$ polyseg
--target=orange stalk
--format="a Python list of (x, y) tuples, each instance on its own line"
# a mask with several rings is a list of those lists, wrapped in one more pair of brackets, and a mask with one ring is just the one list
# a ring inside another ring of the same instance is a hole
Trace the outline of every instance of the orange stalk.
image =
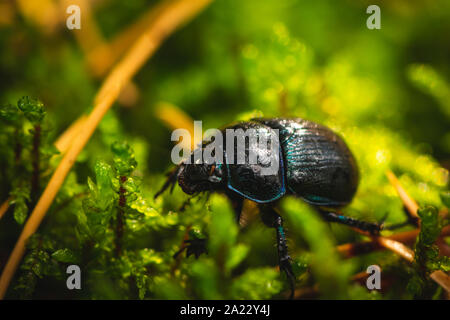
[[(397, 241), (390, 239), (382, 237), (378, 237), (377, 240), (382, 246), (390, 250), (399, 255), (410, 262), (414, 262), (414, 251), (407, 247), (403, 244)], [(445, 290), (450, 293), (450, 277), (444, 272), (440, 270), (436, 270), (430, 274), (430, 278), (438, 284)]]
[(441, 270), (437, 270), (430, 274), (430, 278), (432, 279), (442, 287), (449, 293), (450, 293), (450, 277), (445, 273)]
[(8, 199), (4, 201), (0, 207), (0, 219), (1, 219), (8, 209), (9, 207), (9, 202), (11, 201), (11, 197), (8, 198)]
[(54, 32), (57, 28), (57, 25), (61, 22), (61, 17), (58, 6), (54, 2), (53, 0), (17, 0), (17, 5), (20, 11), (25, 18), (37, 24), (45, 33), (50, 34)]
[[(70, 5), (78, 5), (82, 13), (80, 23), (82, 27), (78, 29), (71, 30), (75, 37), (83, 52), (89, 69), (94, 77), (101, 77), (106, 73), (119, 56), (114, 46), (110, 46), (104, 38), (100, 31), (92, 14), (92, 10), (90, 2), (86, 0), (61, 0), (61, 8), (63, 15), (67, 15), (66, 10)], [(138, 98), (139, 92), (136, 86), (130, 81), (121, 92), (118, 101), (125, 106), (130, 106), (134, 104)], [(120, 50), (121, 55), (133, 42), (139, 36), (140, 32)], [(142, 31), (147, 26), (150, 20), (146, 20), (144, 26), (139, 30)], [(95, 54), (100, 49), (101, 55)]]
[(182, 141), (181, 143), (184, 148), (189, 148), (193, 149), (202, 141), (195, 141), (194, 130), (194, 122), (192, 118), (186, 113), (175, 105), (165, 102), (161, 102), (157, 105), (155, 113), (157, 117), (165, 123), (167, 127), (173, 130), (180, 129), (185, 129), (189, 132), (191, 137), (191, 141)]
[(213, 0), (178, 0), (173, 2), (155, 18), (145, 31), (136, 41), (122, 60), (118, 63), (105, 80), (94, 100), (94, 108), (86, 120), (81, 131), (71, 145), (55, 171), (37, 204), (26, 223), (0, 278), (0, 300), (4, 297), (11, 280), (25, 252), (26, 240), (36, 231), (73, 165), (77, 157), (87, 143), (103, 117), (115, 101), (122, 89), (168, 36), (184, 23), (190, 20)]
[(57, 149), (63, 154), (67, 151), (75, 137), (77, 136), (82, 128), (87, 117), (86, 115), (83, 115), (79, 118), (68, 127), (58, 138), (55, 142), (54, 144)]
[[(377, 242), (376, 238), (369, 241), (343, 244), (338, 246), (337, 247), (338, 252), (346, 258), (350, 258), (358, 255), (367, 253), (385, 248)], [(420, 230), (418, 229), (409, 231), (401, 232), (385, 238), (401, 242), (404, 244), (413, 244), (418, 236)], [(450, 226), (447, 226), (442, 229), (440, 237), (449, 236), (450, 234)]]
[(412, 198), (409, 195), (401, 185), (398, 179), (392, 171), (388, 170), (386, 174), (389, 180), (392, 185), (396, 190), (403, 203), (411, 215), (416, 218), (419, 218), (417, 211), (418, 211), (419, 207), (416, 201)]
[[(380, 248), (381, 247), (388, 249), (410, 262), (414, 262), (414, 251), (398, 240), (409, 241), (416, 238), (420, 230), (416, 228), (416, 230), (411, 231), (389, 237), (372, 237), (372, 242), (349, 244), (343, 245), (338, 247), (338, 251), (347, 255), (350, 256), (354, 255), (355, 251), (365, 252)], [(410, 214), (420, 222), (419, 217), (417, 212), (419, 208), (415, 201), (403, 188), (395, 175), (391, 171), (387, 171), (387, 175), (390, 182), (397, 191), (404, 205)], [(450, 277), (444, 272), (440, 270), (430, 273), (430, 278), (444, 288), (448, 292), (450, 293)], [(450, 232), (450, 225), (441, 230), (441, 236), (448, 235)], [(393, 240), (394, 236), (397, 240)]]
[[(62, 0), (60, 4), (61, 13), (64, 18), (70, 16), (65, 12), (70, 5), (77, 5), (80, 9), (81, 14), (80, 17), (80, 22), (81, 28), (71, 30), (84, 53), (87, 58), (87, 62), (91, 71), (97, 76), (100, 75), (97, 62), (91, 59), (90, 60), (91, 54), (96, 48), (106, 45), (103, 37), (96, 23), (92, 14), (91, 5), (90, 1), (86, 0)], [(109, 56), (102, 57), (105, 61), (108, 60)]]
[(7, 26), (13, 24), (15, 15), (15, 6), (13, 3), (4, 1), (5, 2), (0, 2), (0, 27)]
[(400, 256), (406, 260), (410, 262), (414, 262), (414, 251), (412, 250), (402, 243), (388, 238), (382, 237), (377, 237), (376, 240), (381, 246), (387, 249), (392, 251)]
[[(407, 209), (411, 216), (415, 218), (420, 219), (420, 218), (417, 212), (419, 207), (415, 200), (411, 197), (401, 185), (394, 173), (390, 171), (387, 171), (387, 175), (390, 182), (396, 189), (404, 205)], [(414, 262), (414, 251), (409, 248), (400, 242), (390, 239), (383, 237), (377, 237), (376, 239), (380, 245), (394, 252), (410, 262)], [(430, 274), (430, 278), (440, 285), (448, 292), (450, 292), (450, 277), (445, 273), (440, 270), (436, 270)]]
[(140, 17), (131, 25), (114, 37), (113, 40), (108, 43), (103, 43), (96, 47), (89, 54), (88, 59), (92, 65), (96, 67), (96, 74), (100, 76), (105, 74), (111, 67), (124, 53), (133, 43), (147, 28), (149, 21), (153, 21), (165, 8), (171, 4), (171, 0), (164, 0), (151, 8)]

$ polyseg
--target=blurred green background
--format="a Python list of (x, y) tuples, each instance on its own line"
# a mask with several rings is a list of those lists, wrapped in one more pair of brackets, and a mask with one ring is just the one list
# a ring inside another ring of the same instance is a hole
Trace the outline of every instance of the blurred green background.
[[(204, 12), (169, 38), (134, 78), (132, 92), (119, 101), (107, 115), (80, 157), (39, 232), (55, 244), (48, 246), (48, 253), (65, 246), (82, 255), (83, 243), (75, 226), (81, 222), (79, 212), (89, 213), (81, 198), (74, 197), (76, 187), (86, 193), (88, 176), (95, 180), (95, 163), (99, 160), (112, 164), (115, 156), (110, 147), (115, 140), (127, 140), (139, 165), (134, 173), (139, 179), (139, 189), (154, 214), (126, 217), (126, 258), (110, 256), (111, 238), (100, 246), (98, 256), (85, 266), (92, 272), (88, 288), (80, 293), (64, 290), (64, 281), (52, 280), (56, 271), (43, 272), (27, 297), (110, 298), (283, 298), (287, 288), (286, 280), (274, 270), (277, 262), (273, 230), (265, 229), (257, 218), (239, 232), (223, 235), (215, 229), (231, 223), (231, 212), (221, 197), (195, 199), (185, 211), (179, 209), (187, 198), (176, 186), (174, 193), (156, 201), (151, 198), (162, 184), (164, 175), (170, 167), (171, 131), (157, 116), (161, 102), (173, 104), (197, 120), (203, 120), (203, 129), (220, 127), (235, 120), (246, 120), (255, 115), (303, 117), (329, 126), (344, 137), (358, 160), (361, 172), (361, 184), (353, 203), (345, 210), (346, 214), (377, 222), (388, 212), (388, 223), (402, 222), (405, 218), (401, 202), (385, 177), (385, 170), (392, 169), (410, 194), (422, 205), (428, 204), (443, 208), (440, 192), (448, 188), (448, 170), (450, 166), (450, 2), (445, 0), (431, 1), (372, 1), (223, 0), (213, 2)], [(95, 77), (73, 30), (66, 29), (64, 11), (58, 11), (61, 21), (43, 26), (24, 9), (21, 1), (2, 1), (0, 15), (0, 104), (14, 104), (24, 95), (38, 98), (45, 106), (49, 127), (48, 140), (52, 141), (82, 114), (90, 111), (93, 99), (103, 77)], [(347, 228), (318, 222), (308, 207), (289, 199), (282, 207), (289, 212), (286, 216), (290, 250), (297, 269), (299, 290), (307, 292), (319, 282), (321, 290), (311, 296), (334, 298), (410, 298), (415, 295), (405, 289), (413, 269), (389, 252), (378, 252), (343, 261), (332, 249), (333, 245), (362, 239)], [(94, 20), (105, 42), (110, 42), (158, 1), (138, 1), (100, 0), (90, 2)], [(171, 272), (172, 254), (178, 249), (187, 228), (206, 233), (212, 229), (227, 250), (224, 256), (212, 245), (210, 256), (184, 259)], [(365, 270), (369, 264), (378, 264), (392, 276), (389, 287), (381, 293), (368, 293), (363, 287), (348, 283), (351, 275)], [(8, 212), (0, 222), (0, 268), (4, 265), (21, 229)], [(0, 201), (6, 200), (13, 186), (7, 141), (5, 137), (2, 141)], [(366, 8), (373, 3), (381, 7), (381, 30), (368, 30)], [(326, 235), (308, 235), (304, 223), (314, 225)], [(315, 268), (329, 256), (333, 256), (327, 270)], [(310, 245), (322, 237), (327, 238), (323, 247)], [(443, 294), (433, 285), (429, 297)], [(62, 209), (54, 208), (64, 200), (72, 203)], [(9, 293), (11, 297), (21, 296), (20, 288)], [(224, 257), (232, 261), (231, 266), (222, 266)], [(42, 173), (43, 187), (49, 175)], [(110, 266), (112, 260), (120, 267)]]

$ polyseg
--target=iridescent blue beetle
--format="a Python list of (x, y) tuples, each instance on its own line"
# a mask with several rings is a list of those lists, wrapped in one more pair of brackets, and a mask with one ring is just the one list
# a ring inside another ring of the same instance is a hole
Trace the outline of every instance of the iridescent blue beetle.
[[(229, 129), (259, 129), (270, 134), (276, 134), (279, 141), (279, 155), (273, 152), (266, 157), (276, 157), (279, 162), (278, 170), (271, 175), (261, 175), (261, 164), (230, 164), (226, 154), (224, 164), (209, 163), (195, 164), (182, 163), (174, 170), (161, 190), (156, 197), (177, 180), (183, 191), (190, 195), (206, 191), (224, 192), (232, 202), (238, 222), (245, 198), (258, 203), (263, 221), (267, 226), (275, 228), (277, 236), (277, 246), (280, 270), (285, 272), (290, 282), (292, 297), (295, 281), (290, 263), (281, 216), (275, 210), (278, 200), (286, 194), (297, 196), (317, 208), (328, 221), (338, 222), (376, 235), (381, 229), (380, 224), (361, 221), (338, 214), (336, 210), (350, 203), (357, 189), (359, 178), (358, 168), (353, 155), (343, 140), (329, 128), (310, 121), (298, 118), (256, 118), (249, 121), (225, 127), (222, 131)], [(245, 148), (247, 152), (259, 146), (255, 144), (246, 143)], [(205, 142), (201, 148), (206, 148)], [(198, 244), (193, 244), (198, 248)]]

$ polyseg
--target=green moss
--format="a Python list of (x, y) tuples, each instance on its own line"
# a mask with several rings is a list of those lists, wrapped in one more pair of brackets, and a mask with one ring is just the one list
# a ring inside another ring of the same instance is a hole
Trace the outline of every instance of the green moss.
[[(307, 118), (328, 126), (342, 135), (357, 159), (361, 177), (357, 194), (350, 205), (342, 209), (344, 214), (371, 222), (379, 221), (387, 214), (386, 225), (404, 222), (406, 218), (402, 202), (386, 177), (386, 170), (393, 170), (404, 188), (421, 206), (422, 225), (419, 237), (414, 247), (416, 258), (411, 266), (386, 250), (343, 260), (334, 248), (340, 244), (365, 239), (348, 228), (326, 223), (312, 210), (298, 199), (282, 199), (281, 206), (298, 293), (311, 292), (313, 297), (339, 299), (378, 299), (441, 298), (445, 295), (428, 276), (435, 270), (449, 271), (448, 258), (440, 256), (435, 242), (441, 229), (450, 222), (437, 214), (449, 209), (448, 170), (450, 148), (449, 119), (449, 88), (448, 39), (445, 21), (450, 21), (449, 1), (439, 0), (433, 4), (414, 2), (398, 6), (386, 3), (382, 8), (382, 30), (368, 30), (364, 23), (365, 4), (332, 1), (252, 0), (215, 1), (204, 13), (170, 37), (132, 80), (139, 93), (135, 105), (123, 109), (119, 101), (105, 116), (94, 134), (77, 159), (35, 236), (30, 240), (25, 256), (7, 297), (42, 298), (67, 296), (64, 280), (67, 264), (80, 264), (86, 286), (80, 291), (71, 291), (70, 298), (97, 299), (277, 299), (286, 297), (288, 286), (285, 276), (278, 271), (274, 230), (265, 228), (251, 213), (246, 227), (237, 226), (229, 201), (222, 195), (189, 197), (177, 186), (157, 199), (152, 198), (165, 181), (164, 173), (174, 166), (170, 161), (170, 132), (154, 115), (160, 101), (174, 103), (195, 119), (203, 120), (203, 129), (220, 127), (237, 120), (248, 120), (256, 116), (291, 116)], [(0, 30), (0, 66), (2, 71), (0, 123), (0, 200), (10, 202), (10, 208), (0, 222), (0, 265), (4, 265), (22, 227), (61, 158), (52, 143), (78, 117), (90, 110), (100, 80), (92, 76), (81, 50), (65, 31), (46, 36), (25, 17)], [(149, 7), (148, 1), (139, 1), (130, 5), (118, 0), (110, 0), (107, 5), (93, 8), (99, 27), (109, 40)], [(387, 284), (381, 292), (369, 291), (351, 278), (374, 264), (380, 265)], [(186, 237), (208, 239), (207, 255), (173, 258)], [(397, 231), (412, 230), (412, 225)]]
[(419, 210), (418, 213), (421, 219), (421, 229), (415, 245), (414, 254), (415, 252), (414, 265), (415, 270), (409, 283), (408, 284), (408, 290), (417, 297), (423, 298), (432, 294), (436, 287), (427, 278), (431, 272), (436, 270), (449, 271), (450, 269), (450, 261), (449, 257), (443, 256), (439, 256), (439, 248), (435, 243), (441, 232), (443, 225), (443, 221), (435, 207), (427, 206)]

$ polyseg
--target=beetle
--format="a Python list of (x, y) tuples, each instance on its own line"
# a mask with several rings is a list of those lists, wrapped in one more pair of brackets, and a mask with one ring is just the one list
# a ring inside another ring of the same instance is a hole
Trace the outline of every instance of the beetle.
[[(173, 189), (176, 180), (185, 193), (192, 195), (202, 192), (223, 192), (230, 199), (239, 222), (244, 198), (258, 203), (263, 223), (276, 230), (279, 270), (285, 272), (290, 284), (292, 298), (294, 290), (295, 279), (290, 262), (282, 218), (276, 210), (279, 199), (286, 195), (292, 195), (300, 198), (314, 207), (329, 221), (341, 223), (376, 235), (382, 229), (382, 224), (363, 221), (341, 215), (338, 210), (350, 203), (356, 192), (359, 181), (359, 170), (354, 156), (342, 138), (327, 127), (302, 118), (254, 118), (249, 121), (236, 123), (225, 127), (221, 132), (225, 133), (226, 129), (241, 130), (254, 129), (257, 135), (276, 139), (278, 148), (270, 151), (266, 148), (260, 149), (262, 145), (249, 141), (245, 141), (245, 150), (246, 157), (244, 162), (230, 161), (236, 158), (237, 145), (232, 149), (223, 150), (225, 160), (220, 163), (199, 163), (194, 161), (194, 153), (205, 150), (209, 143), (205, 142), (191, 154), (190, 161), (181, 162), (172, 172), (161, 190), (156, 194), (155, 198), (171, 185)], [(272, 160), (278, 161), (277, 170), (268, 174), (263, 174), (264, 167)], [(250, 152), (254, 152), (264, 160), (253, 164), (248, 160)]]

